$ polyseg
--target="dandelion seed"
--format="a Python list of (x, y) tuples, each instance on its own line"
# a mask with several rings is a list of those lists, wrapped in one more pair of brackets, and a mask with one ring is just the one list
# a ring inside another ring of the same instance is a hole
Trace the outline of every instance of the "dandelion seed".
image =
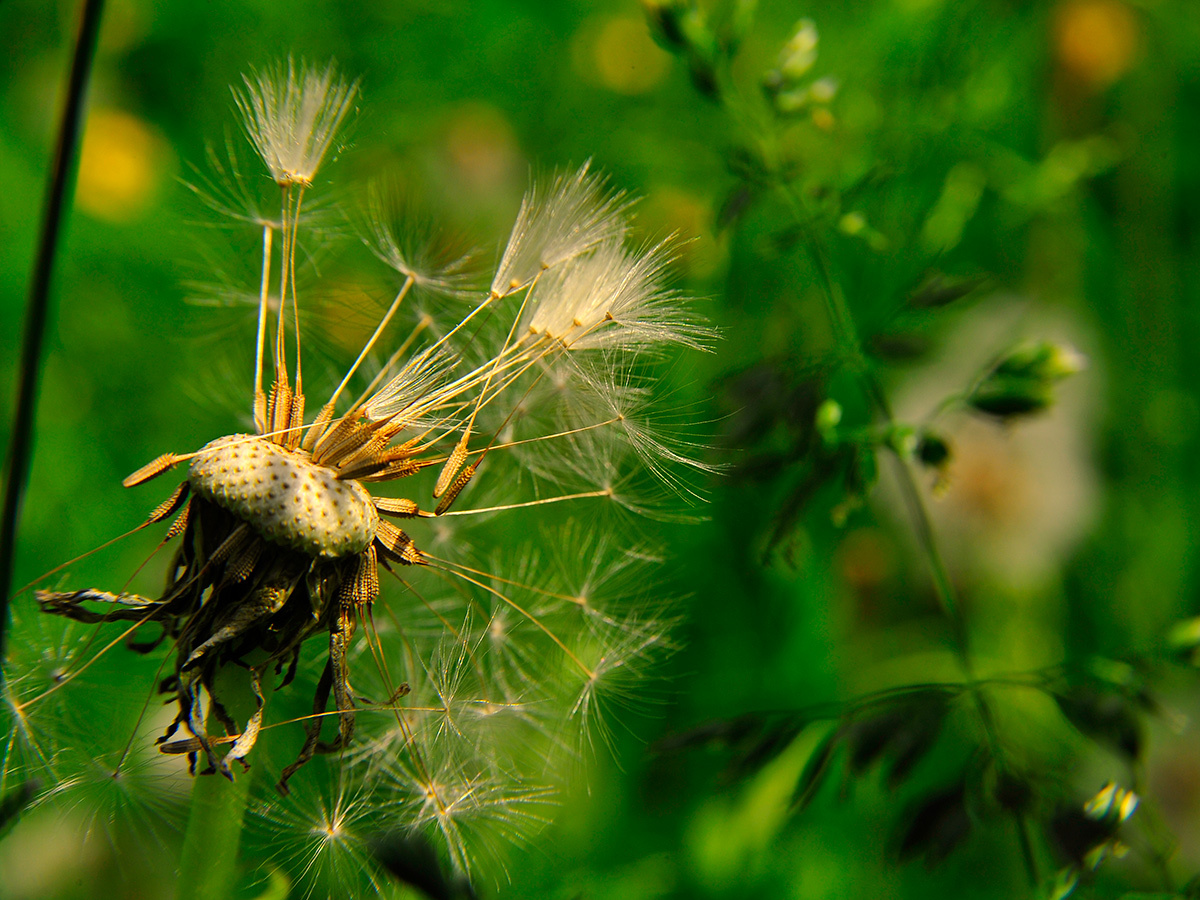
[(373, 184), (367, 196), (365, 220), (360, 227), (363, 241), (379, 260), (402, 275), (413, 280), (416, 286), (443, 296), (459, 297), (468, 295), (474, 286), (477, 278), (472, 257), (437, 231), (432, 221), (410, 194), (406, 194), (394, 184)]
[(541, 272), (579, 255), (607, 240), (623, 238), (626, 228), (622, 214), (629, 205), (622, 194), (607, 192), (603, 179), (590, 172), (586, 164), (574, 174), (558, 174), (549, 186), (536, 186), (523, 201), (503, 256), (491, 286), (492, 295), (505, 296), (526, 286)]
[(664, 345), (679, 344), (695, 349), (704, 349), (713, 336), (713, 331), (697, 322), (686, 309), (680, 297), (663, 288), (665, 270), (671, 259), (668, 244), (662, 243), (637, 251), (628, 250), (621, 240), (608, 240), (543, 277), (535, 288), (529, 304), (526, 327), (530, 332), (556, 339), (572, 350), (656, 350)]
[(251, 141), (279, 186), (310, 185), (340, 126), (357, 96), (358, 82), (351, 83), (337, 75), (332, 62), (321, 71), (303, 61), (298, 66), (289, 58), (285, 69), (282, 65), (246, 76), (244, 91), (234, 91), (234, 98), (243, 118), (243, 124)]

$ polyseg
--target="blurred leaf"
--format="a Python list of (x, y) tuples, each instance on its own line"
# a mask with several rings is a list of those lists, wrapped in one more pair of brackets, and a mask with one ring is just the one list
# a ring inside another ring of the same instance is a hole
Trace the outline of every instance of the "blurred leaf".
[(913, 292), (908, 295), (907, 304), (911, 309), (918, 310), (936, 309), (949, 305), (970, 295), (985, 283), (985, 279), (979, 277), (965, 278), (956, 278), (936, 271), (929, 274)]
[(868, 348), (873, 355), (882, 360), (890, 362), (907, 362), (919, 359), (927, 355), (932, 347), (932, 342), (927, 336), (913, 332), (905, 333), (880, 333), (872, 335), (868, 340)]
[(808, 760), (797, 781), (792, 797), (792, 810), (796, 812), (803, 811), (808, 805), (819, 790), (830, 770), (830, 766), (837, 743), (837, 732), (831, 730), (819, 743)]
[(1142, 746), (1142, 724), (1128, 697), (1115, 690), (1104, 690), (1092, 685), (1084, 685), (1052, 693), (1054, 700), (1066, 718), (1081, 732), (1097, 742), (1107, 745), (1132, 760), (1139, 757)]
[(473, 900), (476, 895), (468, 882), (460, 876), (448, 879), (442, 868), (432, 844), (423, 836), (418, 833), (409, 831), (395, 831), (378, 836), (372, 843), (371, 849), (375, 858), (386, 871), (399, 881), (419, 891), (433, 900)]
[(34, 799), (40, 789), (40, 784), (34, 779), (29, 779), (19, 784), (0, 799), (0, 837), (2, 837), (15, 826), (22, 813)]
[(254, 900), (287, 900), (292, 888), (291, 882), (283, 871), (272, 865), (268, 871), (267, 885), (261, 894), (257, 896)]
[(736, 222), (753, 204), (757, 196), (755, 191), (748, 185), (744, 183), (734, 186), (726, 196), (719, 209), (716, 220), (717, 227), (720, 231), (726, 229)]
[(674, 52), (685, 47), (686, 42), (682, 26), (682, 20), (688, 5), (686, 0), (641, 0), (650, 25), (652, 35), (663, 48)]
[(854, 720), (843, 729), (843, 738), (849, 749), (851, 770), (859, 774), (881, 760), (888, 760), (887, 780), (893, 788), (906, 778), (915, 766), (929, 751), (937, 740), (949, 709), (950, 694), (943, 690), (928, 690), (903, 698), (872, 714)]
[(972, 823), (966, 807), (966, 788), (964, 782), (959, 782), (919, 801), (902, 819), (901, 836), (898, 846), (898, 855), (904, 861), (921, 855), (929, 866), (934, 866), (941, 862), (970, 835)]
[(1004, 811), (1012, 813), (1024, 813), (1032, 807), (1036, 794), (1033, 784), (1027, 779), (1018, 773), (1010, 771), (1004, 771), (997, 776), (992, 796)]

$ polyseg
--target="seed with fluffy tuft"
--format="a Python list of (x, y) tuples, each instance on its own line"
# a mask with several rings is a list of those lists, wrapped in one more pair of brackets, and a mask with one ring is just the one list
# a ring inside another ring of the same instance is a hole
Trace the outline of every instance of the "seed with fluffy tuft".
[(220, 438), (206, 445), (197, 454), (189, 470), (189, 482), (196, 493), (222, 507), (252, 526), (261, 536), (274, 543), (314, 557), (337, 558), (362, 553), (374, 538), (379, 519), (369, 493), (357, 482), (339, 480), (331, 469), (313, 463), (305, 451), (289, 451), (260, 437), (240, 434)]

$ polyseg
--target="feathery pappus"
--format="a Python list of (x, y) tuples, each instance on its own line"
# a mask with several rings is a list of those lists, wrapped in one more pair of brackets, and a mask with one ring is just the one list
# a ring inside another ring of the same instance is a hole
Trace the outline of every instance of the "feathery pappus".
[[(673, 349), (705, 350), (714, 334), (667, 285), (671, 243), (636, 244), (629, 235), (629, 201), (586, 166), (535, 183), (524, 199), (492, 278), (473, 292), (470, 260), (437, 251), (383, 189), (368, 193), (357, 231), (372, 253), (396, 278), (395, 294), (344, 376), (313, 405), (302, 362), (304, 282), (296, 276), (310, 192), (360, 89), (330, 66), (289, 62), (248, 76), (234, 94), (246, 135), (280, 193), (279, 214), (234, 216), (262, 231), (254, 361), (247, 425), (189, 452), (166, 452), (123, 481), (131, 489), (184, 469), (185, 475), (138, 529), (166, 522), (163, 545), (174, 548), (160, 596), (99, 589), (37, 591), (40, 610), (85, 624), (125, 622), (138, 652), (171, 647), (156, 688), (175, 700), (175, 716), (158, 742), (163, 753), (189, 754), (193, 769), (235, 777), (234, 763), (248, 768), (261, 734), (274, 726), (271, 703), (310, 682), (311, 711), (294, 730), (290, 762), (274, 778), (279, 793), (315, 755), (335, 752), (360, 774), (355, 804), (344, 796), (322, 809), (358, 808), (363, 790), (406, 825), (439, 830), (454, 866), (469, 869), (469, 833), (495, 826), (507, 833), (547, 796), (539, 782), (568, 744), (567, 723), (587, 731), (609, 701), (629, 692), (668, 637), (663, 605), (654, 598), (653, 545), (630, 535), (625, 516), (655, 512), (640, 492), (651, 483), (676, 498), (689, 492), (686, 472), (704, 471), (675, 414), (661, 416), (659, 371)], [(35, 740), (29, 716), (46, 692), (11, 675), (7, 696), (15, 724), (9, 743), (29, 746), (25, 759), (53, 759), (53, 750)], [(468, 537), (462, 524), (498, 522), (491, 532)], [(277, 817), (295, 797), (262, 805)], [(55, 677), (70, 682), (76, 661)]]

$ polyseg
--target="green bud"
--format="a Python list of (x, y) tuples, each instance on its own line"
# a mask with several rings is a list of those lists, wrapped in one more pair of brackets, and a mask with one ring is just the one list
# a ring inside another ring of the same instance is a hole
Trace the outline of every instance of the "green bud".
[(842, 216), (838, 224), (839, 230), (848, 235), (854, 236), (859, 234), (867, 228), (867, 223), (865, 218), (860, 212), (849, 212)]
[(1086, 359), (1075, 348), (1046, 341), (1042, 341), (1021, 346), (1012, 351), (997, 365), (995, 372), (1001, 375), (1034, 379), (1045, 382), (1056, 381), (1082, 371), (1086, 366)]
[(919, 442), (916, 434), (912, 427), (904, 425), (894, 425), (889, 428), (884, 436), (884, 441), (889, 448), (902, 458), (909, 459), (917, 453)]
[(1167, 637), (1167, 643), (1171, 650), (1183, 657), (1190, 657), (1195, 662), (1197, 652), (1200, 648), (1200, 617), (1193, 617), (1176, 623), (1169, 631)]
[(1071, 347), (1043, 341), (1023, 345), (1009, 352), (983, 379), (975, 388), (967, 400), (968, 405), (980, 412), (1003, 419), (1034, 414), (1046, 409), (1053, 402), (1053, 387), (1058, 381), (1085, 368), (1085, 358)]
[(927, 467), (937, 469), (944, 467), (950, 459), (951, 451), (949, 444), (940, 436), (931, 432), (925, 432), (920, 436), (916, 451), (916, 455), (921, 464)]
[(1000, 377), (993, 374), (975, 389), (968, 400), (969, 406), (982, 413), (1004, 419), (1035, 414), (1045, 410), (1052, 403), (1052, 393), (1046, 385), (1035, 380), (1022, 378)]
[(784, 47), (780, 54), (777, 70), (784, 82), (794, 84), (808, 72), (816, 62), (819, 37), (815, 23), (809, 19), (803, 19), (798, 23), (796, 32)]
[(842, 407), (835, 400), (827, 399), (821, 403), (816, 412), (815, 422), (818, 432), (828, 441), (833, 441), (835, 437), (835, 432), (842, 419), (843, 413)]
[(936, 309), (953, 303), (972, 293), (984, 282), (978, 278), (956, 279), (939, 272), (933, 272), (927, 276), (917, 288), (908, 296), (907, 301), (909, 307), (916, 310)]
[(758, 0), (735, 0), (730, 22), (729, 31), (731, 45), (735, 47), (747, 36), (752, 26), (757, 12)]
[(1116, 825), (1125, 821), (1133, 814), (1140, 802), (1138, 795), (1131, 790), (1119, 787), (1110, 780), (1099, 792), (1085, 803), (1083, 809), (1086, 816), (1097, 821), (1109, 821)]
[(809, 84), (800, 83), (816, 62), (819, 37), (815, 24), (806, 18), (798, 24), (796, 32), (781, 51), (776, 67), (767, 72), (763, 79), (763, 86), (777, 112), (783, 115), (795, 114), (815, 105), (828, 104), (838, 92), (838, 81), (828, 76)]
[(812, 102), (819, 104), (828, 104), (835, 98), (840, 87), (838, 79), (831, 76), (826, 76), (813, 82), (809, 89), (809, 95)]

